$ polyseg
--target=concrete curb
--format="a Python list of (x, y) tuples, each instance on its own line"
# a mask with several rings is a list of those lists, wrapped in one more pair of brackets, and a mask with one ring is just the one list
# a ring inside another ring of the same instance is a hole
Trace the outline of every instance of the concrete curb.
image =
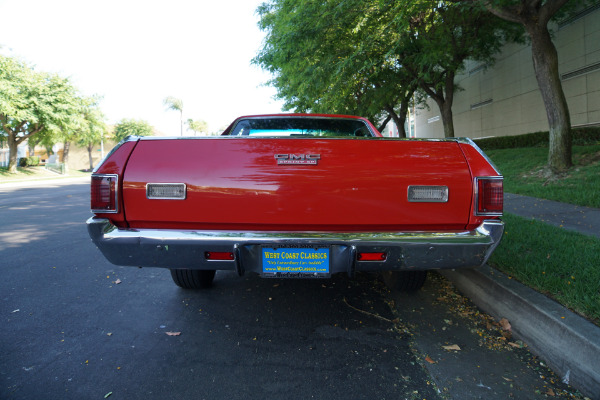
[(500, 272), (486, 265), (478, 269), (450, 270), (438, 271), (448, 279), (464, 294), (483, 310), (498, 319), (505, 318), (509, 320), (514, 336), (526, 342), (532, 352), (544, 360), (564, 381), (594, 400), (600, 400), (600, 328), (545, 296), (509, 278)]

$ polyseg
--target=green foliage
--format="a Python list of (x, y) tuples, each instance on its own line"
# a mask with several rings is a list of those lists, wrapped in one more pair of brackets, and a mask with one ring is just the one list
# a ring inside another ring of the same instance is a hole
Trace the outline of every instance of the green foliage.
[(183, 101), (180, 99), (170, 96), (166, 98), (165, 98), (163, 102), (166, 107), (170, 110), (178, 111), (182, 112), (183, 108)]
[(122, 119), (115, 127), (113, 133), (116, 141), (121, 141), (129, 136), (148, 136), (152, 135), (153, 129), (151, 125), (147, 122), (142, 120), (126, 119)]
[(285, 100), (285, 110), (358, 114), (377, 120), (389, 113), (398, 123), (398, 112), (402, 118), (407, 112), (409, 103), (416, 91), (418, 101), (425, 99), (418, 88), (441, 101), (451, 101), (451, 96), (443, 93), (444, 89), (450, 93), (454, 89), (453, 76), (467, 57), (489, 63), (503, 41), (517, 36), (514, 26), (505, 24), (479, 7), (464, 3), (408, 0), (395, 2), (372, 0), (323, 1), (274, 0), (259, 7), (260, 27), (267, 32), (265, 44), (253, 62), (272, 73), (273, 79), (269, 82), (278, 89), (278, 98)]
[(19, 159), (19, 167), (39, 166), (40, 161), (39, 157), (35, 156), (31, 156), (29, 157), (24, 157)]
[(208, 125), (205, 121), (201, 120), (197, 120), (189, 119), (186, 122), (186, 123), (188, 127), (187, 129), (192, 131), (196, 133), (202, 133), (206, 134), (208, 131)]
[(41, 137), (48, 143), (64, 140), (81, 123), (83, 103), (81, 96), (68, 80), (57, 75), (34, 71), (32, 67), (16, 59), (0, 55), (0, 133), (5, 136), (10, 150), (9, 170), (16, 173), (16, 147), (25, 140), (36, 136)]
[(108, 135), (108, 128), (104, 120), (104, 116), (98, 106), (98, 99), (94, 98), (85, 99), (86, 106), (83, 113), (83, 118), (82, 122), (75, 133), (74, 138), (80, 145), (87, 147), (93, 146), (99, 143), (102, 139)]
[[(484, 151), (496, 149), (502, 149), (526, 147), (547, 147), (549, 142), (549, 131), (544, 131), (521, 135), (496, 137), (475, 140), (478, 146)], [(573, 145), (588, 145), (600, 143), (600, 127), (588, 127), (584, 128), (576, 128), (572, 130), (573, 140)]]

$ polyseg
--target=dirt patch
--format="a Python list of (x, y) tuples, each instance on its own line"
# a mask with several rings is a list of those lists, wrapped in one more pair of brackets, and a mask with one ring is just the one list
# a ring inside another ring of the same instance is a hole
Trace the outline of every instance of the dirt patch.
[(546, 186), (549, 184), (553, 184), (558, 183), (562, 180), (571, 176), (567, 173), (560, 173), (556, 174), (547, 166), (543, 166), (545, 167), (535, 169), (527, 173), (522, 175), (522, 179), (532, 179), (530, 178), (541, 180), (543, 181), (542, 185)]
[(582, 155), (575, 158), (576, 165), (579, 166), (585, 166), (599, 163), (600, 161), (600, 151), (597, 152), (588, 154), (586, 154)]

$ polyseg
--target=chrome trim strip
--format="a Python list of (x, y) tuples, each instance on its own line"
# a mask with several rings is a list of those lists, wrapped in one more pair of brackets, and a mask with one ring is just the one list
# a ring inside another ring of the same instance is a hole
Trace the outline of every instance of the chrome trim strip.
[(95, 177), (99, 177), (103, 178), (110, 177), (115, 179), (115, 200), (114, 198), (115, 204), (115, 210), (107, 210), (91, 209), (91, 213), (106, 214), (114, 214), (119, 213), (119, 176), (116, 174), (96, 174), (92, 173), (90, 180), (90, 186), (91, 184), (91, 179)]
[(495, 171), (498, 175), (502, 175), (498, 168), (497, 167), (493, 162), (479, 147), (472, 139), (465, 137), (462, 137), (454, 139), (459, 143), (466, 144), (472, 146), (490, 165)]
[(115, 146), (96, 166), (93, 170), (91, 174), (95, 174), (104, 163), (113, 154), (124, 144), (127, 142), (133, 141), (137, 141), (141, 138), (138, 136), (128, 136), (116, 145)]

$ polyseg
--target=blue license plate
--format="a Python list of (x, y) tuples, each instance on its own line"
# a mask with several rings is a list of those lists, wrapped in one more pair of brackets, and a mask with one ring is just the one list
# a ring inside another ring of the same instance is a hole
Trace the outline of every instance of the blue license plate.
[(308, 248), (293, 248), (283, 247), (279, 248), (267, 247), (262, 247), (262, 268), (263, 274), (272, 275), (293, 275), (297, 274), (302, 275), (316, 275), (329, 274), (330, 260), (330, 249), (326, 247)]

